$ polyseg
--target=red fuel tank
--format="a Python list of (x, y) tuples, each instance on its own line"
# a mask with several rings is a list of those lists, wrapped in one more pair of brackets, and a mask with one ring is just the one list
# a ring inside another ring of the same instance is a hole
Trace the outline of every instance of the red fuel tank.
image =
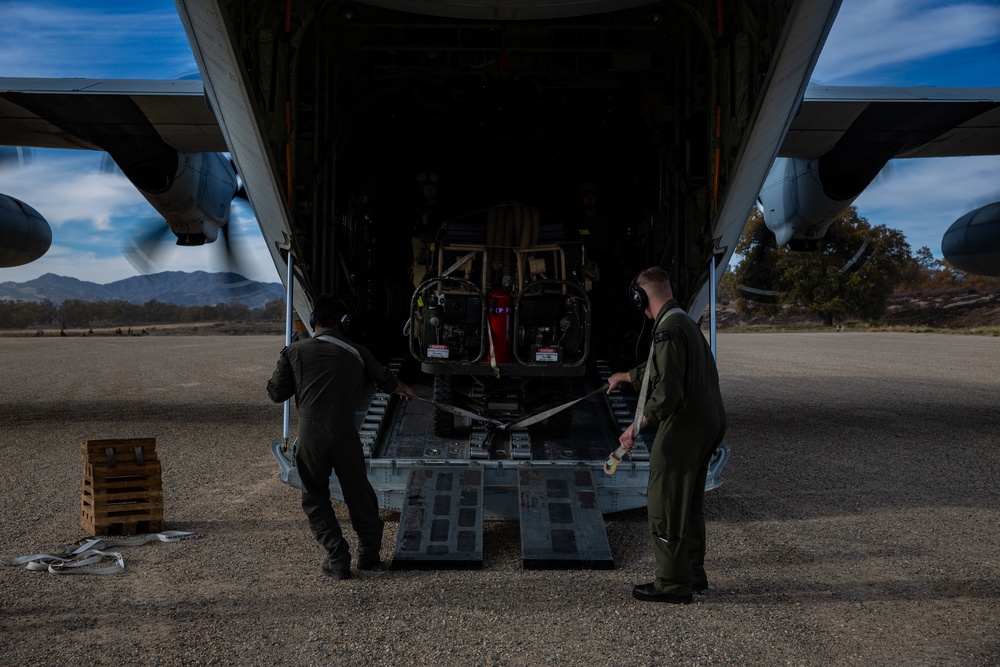
[[(488, 324), (490, 328), (497, 363), (507, 363), (511, 361), (512, 353), (512, 337), (511, 333), (512, 299), (510, 292), (499, 290), (491, 290), (488, 295)], [(487, 343), (487, 361), (491, 359), (489, 352), (489, 346)]]

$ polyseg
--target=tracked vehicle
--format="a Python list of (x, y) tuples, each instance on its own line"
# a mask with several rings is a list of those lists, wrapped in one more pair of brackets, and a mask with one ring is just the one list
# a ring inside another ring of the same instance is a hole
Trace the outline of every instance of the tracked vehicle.
[[(433, 376), (433, 394), (436, 404), (459, 405), (499, 419), (509, 419), (571, 400), (574, 379), (583, 376), (589, 348), (591, 308), (586, 288), (583, 246), (578, 240), (571, 240), (558, 220), (542, 226), (538, 210), (515, 202), (491, 207), (480, 225), (466, 221), (444, 230), (436, 244), (430, 275), (415, 291), (411, 304), (410, 352), (422, 371)], [(435, 407), (434, 433), (443, 437), (457, 435), (456, 414)], [(567, 410), (545, 422), (555, 436), (566, 432), (572, 412)], [(493, 430), (470, 451), (473, 458), (492, 458)], [(527, 457), (525, 451), (517, 450), (517, 457)]]

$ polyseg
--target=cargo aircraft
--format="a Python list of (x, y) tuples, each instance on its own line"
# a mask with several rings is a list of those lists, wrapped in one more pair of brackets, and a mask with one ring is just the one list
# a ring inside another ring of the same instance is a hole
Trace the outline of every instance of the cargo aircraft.
[[(893, 158), (1000, 154), (1000, 89), (810, 88), (809, 78), (841, 3), (837, 0), (364, 0), (175, 0), (202, 81), (0, 79), (0, 145), (104, 150), (160, 214), (180, 245), (211, 243), (224, 234), (233, 197), (246, 192), (294, 311), (307, 323), (313, 295), (335, 292), (352, 304), (352, 336), (379, 350), (430, 399), (405, 403), (375, 392), (358, 413), (371, 479), (384, 507), (402, 512), (394, 563), (480, 564), (483, 519), (520, 519), (525, 566), (606, 566), (610, 560), (601, 514), (645, 506), (648, 441), (608, 475), (601, 469), (635, 406), (634, 394), (604, 395), (600, 386), (630, 344), (638, 350), (642, 318), (618, 312), (619, 288), (639, 268), (659, 264), (670, 271), (683, 307), (696, 318), (705, 312), (753, 206), (759, 205), (779, 244), (808, 249)], [(964, 270), (1000, 276), (1000, 202), (965, 215), (945, 235), (945, 257)], [(48, 248), (49, 226), (29, 205), (3, 195), (0, 228), (6, 266), (31, 261)], [(419, 184), (457, 203), (430, 237), (417, 233), (411, 215)], [(581, 182), (597, 183), (605, 226), (601, 235), (576, 218), (574, 199)], [(286, 437), (271, 444), (284, 482), (298, 484), (286, 423)], [(717, 487), (729, 450), (723, 445), (713, 462), (706, 488)], [(427, 255), (416, 275), (412, 255)]]

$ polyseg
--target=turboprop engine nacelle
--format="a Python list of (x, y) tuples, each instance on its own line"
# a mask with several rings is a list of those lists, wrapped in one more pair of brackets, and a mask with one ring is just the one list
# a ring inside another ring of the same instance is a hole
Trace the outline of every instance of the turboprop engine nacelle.
[(176, 167), (172, 174), (165, 171), (162, 162), (158, 164), (144, 163), (120, 165), (126, 176), (147, 200), (164, 218), (178, 240), (178, 245), (199, 245), (217, 240), (220, 228), (229, 221), (232, 200), (238, 189), (236, 172), (231, 162), (221, 153), (177, 153)]
[(942, 238), (942, 255), (954, 267), (966, 273), (989, 276), (1000, 276), (1000, 202), (994, 202), (965, 214), (952, 224)]
[(52, 239), (52, 233), (49, 224), (36, 210), (15, 198), (0, 194), (0, 267), (14, 267), (30, 263), (42, 257), (49, 249)]
[(837, 174), (827, 173), (834, 171), (828, 165), (825, 170), (821, 169), (821, 159), (776, 158), (758, 198), (767, 227), (774, 233), (779, 246), (802, 250), (814, 248), (832, 223), (857, 197), (871, 181), (878, 170), (852, 171), (837, 170)]

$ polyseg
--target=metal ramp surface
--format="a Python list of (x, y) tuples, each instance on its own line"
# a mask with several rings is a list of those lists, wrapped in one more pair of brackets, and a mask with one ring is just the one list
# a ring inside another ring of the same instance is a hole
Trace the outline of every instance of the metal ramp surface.
[(605, 529), (603, 514), (598, 502), (591, 471), (586, 466), (581, 468), (521, 466), (518, 471), (518, 480), (520, 504), (520, 529), (523, 567), (527, 569), (613, 569), (614, 563)]
[(393, 569), (412, 569), (481, 568), (483, 563), (483, 470), (477, 466), (420, 466), (411, 470), (404, 507), (401, 512), (396, 544), (392, 564)]

